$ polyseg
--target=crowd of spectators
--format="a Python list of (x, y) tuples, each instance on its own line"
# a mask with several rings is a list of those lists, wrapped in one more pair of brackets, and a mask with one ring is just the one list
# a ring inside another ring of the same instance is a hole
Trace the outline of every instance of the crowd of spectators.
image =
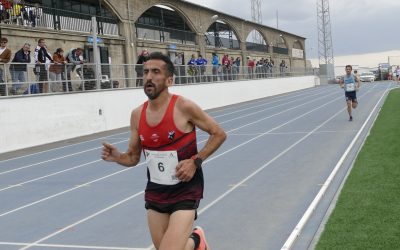
[[(22, 47), (12, 55), (12, 51), (7, 46), (9, 40), (3, 36), (0, 40), (0, 95), (14, 95), (32, 93), (43, 93), (65, 91), (72, 91), (71, 74), (75, 69), (78, 76), (83, 80), (82, 71), (82, 67), (76, 67), (84, 63), (82, 48), (76, 48), (70, 49), (64, 56), (64, 50), (58, 47), (53, 54), (49, 51), (43, 38), (39, 39), (37, 46), (34, 48), (33, 59), (31, 53), (31, 46), (28, 42), (24, 43)], [(35, 79), (33, 83), (30, 81), (28, 89), (23, 88), (24, 84), (28, 82), (28, 65), (34, 62), (33, 72)], [(11, 86), (7, 85), (4, 72), (8, 64), (12, 82)], [(86, 90), (93, 86), (87, 85)]]

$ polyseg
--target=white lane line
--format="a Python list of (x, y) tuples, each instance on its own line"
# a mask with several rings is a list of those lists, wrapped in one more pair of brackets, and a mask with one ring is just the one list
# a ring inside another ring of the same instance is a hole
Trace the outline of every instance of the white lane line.
[[(333, 134), (342, 133), (353, 133), (359, 131), (357, 130), (328, 130), (324, 131), (317, 131), (313, 134), (324, 134), (335, 133)], [(272, 132), (267, 134), (272, 135), (285, 135), (302, 134), (306, 134), (310, 132), (308, 131), (292, 131), (290, 132)], [(234, 133), (228, 134), (231, 136), (256, 136), (262, 134), (261, 132), (259, 133)]]
[[(83, 184), (79, 186), (72, 188), (66, 190), (47, 197), (36, 201), (25, 205), (14, 209), (4, 213), (0, 214), (0, 218), (4, 216), (23, 209), (53, 198), (64, 194), (80, 188), (86, 185), (88, 185), (94, 183), (112, 176), (117, 174), (133, 169), (131, 168), (124, 168), (124, 169), (102, 177)], [(140, 164), (136, 165), (138, 166), (144, 164), (142, 163)]]
[[(119, 247), (114, 247), (98, 246), (78, 245), (72, 245), (54, 244), (37, 244), (33, 245), (36, 247), (49, 248), (62, 248), (81, 249), (91, 249), (110, 250), (148, 250), (145, 248), (139, 248)], [(0, 242), (0, 245), (15, 246), (26, 246), (33, 243), (12, 242)]]
[[(282, 99), (270, 102), (268, 102), (257, 105), (242, 109), (233, 111), (229, 113), (225, 113), (221, 115), (215, 116), (213, 117), (216, 118), (217, 118), (233, 114), (244, 111), (253, 109), (259, 107), (270, 105), (270, 104), (278, 102), (287, 101), (287, 99), (294, 99), (292, 98), (288, 98), (286, 99)], [(283, 105), (287, 103), (291, 103), (304, 99), (309, 98), (312, 96), (324, 94), (327, 92), (332, 92), (329, 90), (325, 91), (321, 91), (316, 93), (310, 93), (312, 94), (306, 93), (309, 95), (300, 95), (303, 97), (287, 102), (286, 102), (283, 104), (281, 104), (273, 107), (278, 107)], [(297, 97), (299, 96), (294, 96)]]
[[(277, 105), (272, 107), (270, 107), (260, 110), (237, 117), (230, 119), (226, 120), (226, 121), (219, 122), (219, 124), (225, 124), (225, 123), (240, 119), (269, 110), (279, 107), (284, 106), (288, 104), (302, 100), (310, 97), (311, 96), (307, 96), (307, 97), (294, 100), (295, 101), (286, 102), (282, 104)], [(316, 98), (309, 101), (285, 110), (283, 111), (288, 111), (293, 109), (307, 104), (326, 97), (332, 95), (337, 94), (335, 93), (330, 92), (328, 95)], [(315, 95), (321, 95), (319, 93)], [(314, 95), (310, 95), (313, 96), (315, 96)], [(279, 114), (281, 113), (276, 113)]]
[(119, 133), (107, 136), (94, 139), (81, 142), (68, 145), (50, 149), (34, 153), (16, 157), (5, 160), (1, 160), (0, 163), (19, 159), (27, 157), (45, 153), (57, 150), (75, 146), (78, 145), (95, 141), (100, 140), (102, 140), (111, 136), (119, 135), (128, 133), (130, 132), (122, 132), (120, 133)]
[[(313, 88), (312, 89), (308, 88), (308, 89), (301, 90), (301, 92), (292, 92), (286, 93), (279, 95), (261, 98), (260, 100), (254, 100), (242, 103), (233, 104), (225, 107), (217, 108), (215, 108), (219, 110), (215, 110), (211, 112), (209, 112), (210, 115), (213, 114), (224, 112), (224, 113), (230, 110), (235, 109), (235, 110), (240, 109), (248, 109), (245, 107), (256, 105), (257, 107), (258, 103), (261, 103), (268, 104), (273, 103), (279, 101), (284, 101), (284, 98), (292, 98), (319, 91), (322, 92), (321, 89)], [(221, 115), (213, 115), (213, 117), (221, 117)], [(264, 100), (267, 99), (269, 100)]]
[(388, 87), (382, 95), (378, 101), (362, 126), (347, 148), (346, 150), (339, 160), (331, 173), (310, 205), (305, 212), (300, 220), (291, 233), (282, 247), (281, 250), (285, 250), (290, 249), (297, 238), (301, 232), (313, 212), (321, 199), (342, 165), (347, 156), (353, 147), (355, 143), (365, 128), (381, 101), (388, 91)]
[(102, 161), (103, 160), (99, 159), (97, 160), (96, 160), (75, 166), (61, 171), (55, 172), (54, 173), (43, 176), (33, 179), (23, 182), (17, 184), (11, 185), (5, 188), (0, 189), (0, 192), (16, 187), (22, 186), (23, 185), (29, 183), (46, 178), (62, 173), (70, 171), (76, 169), (98, 162)]
[[(67, 158), (71, 156), (77, 155), (92, 151), (101, 149), (103, 147), (95, 147), (97, 148), (93, 148), (86, 150), (85, 150), (71, 154), (62, 156), (60, 157), (54, 158), (40, 162), (28, 165), (10, 170), (6, 171), (0, 172), (0, 176), (1, 175), (13, 172), (24, 169), (39, 165), (41, 164), (50, 162), (62, 159)], [(122, 142), (117, 142), (120, 143)]]
[(141, 191), (120, 201), (93, 214), (74, 223), (57, 231), (42, 238), (20, 249), (20, 250), (24, 250), (34, 246), (37, 244), (42, 242), (65, 231), (77, 225), (93, 218), (101, 214), (130, 200), (144, 193), (144, 191)]

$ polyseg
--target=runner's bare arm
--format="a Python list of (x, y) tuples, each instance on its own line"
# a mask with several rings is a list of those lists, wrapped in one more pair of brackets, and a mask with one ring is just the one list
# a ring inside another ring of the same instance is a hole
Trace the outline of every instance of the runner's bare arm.
[(141, 146), (139, 137), (138, 132), (138, 127), (140, 112), (141, 108), (138, 108), (132, 111), (131, 118), (131, 126), (130, 124), (131, 131), (131, 135), (128, 150), (124, 153), (119, 152), (116, 147), (108, 143), (103, 143), (102, 158), (103, 160), (117, 163), (124, 166), (129, 167), (135, 166), (140, 160), (141, 150)]
[[(177, 102), (180, 112), (180, 117), (185, 117), (186, 122), (189, 127), (196, 126), (210, 135), (204, 147), (198, 152), (197, 156), (203, 160), (209, 157), (212, 153), (216, 151), (225, 140), (227, 136), (224, 130), (220, 127), (218, 123), (206, 113), (197, 105), (193, 102), (182, 97), (180, 97)], [(180, 180), (184, 182), (190, 181), (193, 177), (196, 171), (196, 166), (193, 159), (187, 159), (179, 162), (177, 168), (176, 173), (176, 177)]]
[(188, 121), (195, 125), (200, 129), (206, 132), (210, 135), (206, 143), (202, 149), (198, 151), (198, 156), (203, 160), (207, 159), (210, 155), (216, 151), (225, 140), (227, 136), (225, 132), (215, 120), (205, 112), (195, 103), (187, 99), (182, 99), (182, 109), (184, 113), (188, 115)]

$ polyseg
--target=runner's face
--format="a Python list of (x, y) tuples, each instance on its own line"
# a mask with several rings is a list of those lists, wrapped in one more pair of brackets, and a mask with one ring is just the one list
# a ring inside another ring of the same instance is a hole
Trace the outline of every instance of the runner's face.
[(170, 86), (172, 85), (172, 76), (167, 76), (166, 65), (162, 60), (148, 60), (144, 65), (144, 91), (150, 100), (154, 100), (164, 91)]
[(346, 67), (345, 71), (346, 69), (346, 74), (349, 75), (351, 74), (352, 70), (350, 67)]

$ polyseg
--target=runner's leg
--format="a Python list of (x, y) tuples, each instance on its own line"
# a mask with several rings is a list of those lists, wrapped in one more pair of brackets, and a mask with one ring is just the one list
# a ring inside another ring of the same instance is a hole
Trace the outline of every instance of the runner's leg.
[(151, 209), (148, 209), (147, 212), (148, 221), (148, 225), (151, 235), (154, 246), (155, 246), (158, 250), (161, 243), (163, 237), (166, 231), (167, 231), (170, 215), (166, 213), (160, 213), (155, 211)]

